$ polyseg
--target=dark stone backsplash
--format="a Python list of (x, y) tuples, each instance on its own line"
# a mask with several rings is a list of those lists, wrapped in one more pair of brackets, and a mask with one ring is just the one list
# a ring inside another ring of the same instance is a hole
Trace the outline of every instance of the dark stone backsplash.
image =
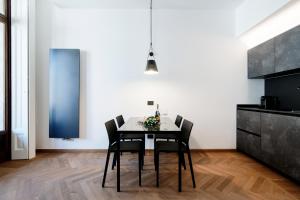
[(274, 78), (266, 79), (265, 82), (265, 95), (268, 96), (276, 96), (278, 97), (280, 102), (280, 107), (278, 107), (282, 110), (300, 110), (300, 74), (295, 74), (293, 75), (285, 76)]

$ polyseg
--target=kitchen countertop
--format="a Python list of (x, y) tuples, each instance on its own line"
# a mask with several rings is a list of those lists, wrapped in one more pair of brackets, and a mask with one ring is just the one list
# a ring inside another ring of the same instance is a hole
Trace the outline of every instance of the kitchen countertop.
[(269, 113), (285, 115), (291, 116), (295, 116), (300, 117), (300, 111), (284, 110), (274, 110), (261, 108), (261, 106), (260, 105), (246, 104), (238, 104), (237, 107), (238, 110), (243, 110), (259, 112)]

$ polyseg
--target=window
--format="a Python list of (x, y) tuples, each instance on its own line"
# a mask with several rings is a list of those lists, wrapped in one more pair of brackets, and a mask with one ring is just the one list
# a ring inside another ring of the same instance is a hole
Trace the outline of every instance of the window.
[(0, 0), (0, 13), (4, 15), (6, 14), (6, 8), (5, 10), (6, 5), (5, 0)]

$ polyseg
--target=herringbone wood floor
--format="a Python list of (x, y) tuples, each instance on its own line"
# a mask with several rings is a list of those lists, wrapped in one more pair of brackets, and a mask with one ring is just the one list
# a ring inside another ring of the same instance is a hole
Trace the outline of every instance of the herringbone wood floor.
[(300, 199), (300, 186), (292, 182), (252, 159), (242, 154), (235, 152), (193, 152), (192, 154), (196, 178), (197, 188), (193, 190), (189, 170), (183, 171), (183, 193), (177, 193), (177, 159), (175, 154), (162, 154), (161, 159), (160, 188), (155, 188), (155, 173), (153, 163), (153, 158), (151, 154), (147, 155), (142, 180), (143, 187), (138, 187), (137, 155), (133, 154), (124, 154), (121, 159), (121, 188), (123, 192), (119, 193), (116, 192), (116, 170), (109, 169), (106, 184), (106, 188), (101, 188), (101, 183), (106, 154), (102, 153), (41, 153), (37, 155), (37, 158), (31, 161), (12, 161), (0, 164), (0, 200), (32, 200), (36, 199), (47, 200), (62, 200), (111, 199), (109, 200), (117, 199), (128, 200), (139, 199), (150, 200), (167, 199), (228, 200), (247, 200), (251, 199), (266, 200), (293, 200)]

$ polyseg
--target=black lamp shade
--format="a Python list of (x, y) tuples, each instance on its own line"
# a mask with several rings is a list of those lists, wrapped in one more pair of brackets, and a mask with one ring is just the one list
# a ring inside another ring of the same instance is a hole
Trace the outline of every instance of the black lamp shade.
[(144, 73), (147, 74), (157, 74), (158, 72), (158, 70), (156, 62), (154, 57), (153, 48), (152, 43), (153, 45), (152, 34), (153, 36), (152, 31), (152, 0), (150, 2), (150, 45), (149, 54), (148, 56), (146, 69)]
[(156, 66), (156, 61), (151, 59), (152, 60), (147, 60), (147, 64), (145, 72), (145, 74), (156, 74), (158, 73), (157, 64)]

